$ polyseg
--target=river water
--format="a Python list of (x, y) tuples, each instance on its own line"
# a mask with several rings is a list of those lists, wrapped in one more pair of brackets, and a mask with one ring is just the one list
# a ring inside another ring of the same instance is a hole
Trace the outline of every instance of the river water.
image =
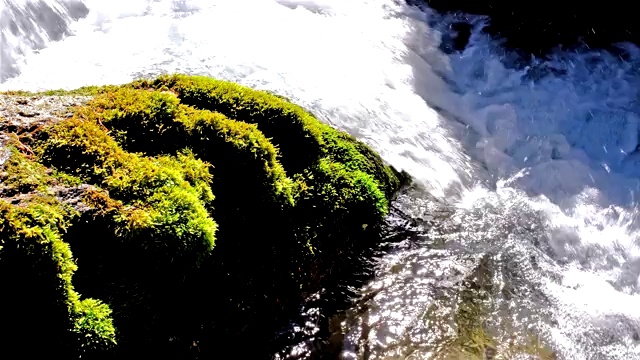
[[(548, 61), (532, 61), (528, 68), (513, 70), (503, 49), (475, 30), (465, 51), (448, 55), (441, 50), (442, 26), (431, 26), (434, 16), (393, 0), (140, 0), (28, 1), (0, 0), (0, 89), (39, 90), (131, 81), (136, 78), (172, 72), (208, 75), (276, 92), (310, 109), (317, 116), (372, 145), (391, 164), (412, 174), (417, 184), (397, 201), (396, 208), (413, 219), (411, 238), (393, 245), (373, 260), (374, 279), (357, 290), (355, 304), (333, 323), (331, 342), (340, 342), (342, 359), (528, 358), (540, 359), (640, 359), (640, 257), (638, 197), (640, 174), (638, 86), (640, 82), (638, 49), (628, 45), (626, 59), (604, 52), (557, 54)], [(280, 356), (314, 357), (309, 341), (287, 348)], [(308, 324), (316, 317), (308, 307)]]

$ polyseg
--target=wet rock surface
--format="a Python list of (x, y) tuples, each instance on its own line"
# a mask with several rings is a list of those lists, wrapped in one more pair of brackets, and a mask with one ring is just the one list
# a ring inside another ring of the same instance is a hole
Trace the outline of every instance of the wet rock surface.
[[(32, 197), (34, 193), (20, 194), (15, 194), (5, 191), (2, 180), (6, 175), (2, 165), (10, 154), (6, 144), (13, 139), (14, 146), (18, 146), (23, 153), (28, 154), (32, 151), (28, 144), (32, 134), (44, 126), (56, 123), (72, 116), (72, 108), (88, 102), (91, 98), (87, 96), (50, 96), (38, 95), (24, 96), (0, 94), (0, 199), (4, 199), (14, 204), (18, 204)], [(85, 211), (89, 208), (80, 201), (83, 192), (95, 187), (84, 184), (75, 187), (55, 186), (51, 190), (56, 198), (80, 212)]]
[[(71, 109), (75, 106), (81, 105), (89, 101), (92, 97), (84, 96), (28, 96), (6, 95), (0, 94), (0, 152), (5, 152), (2, 150), (11, 136), (21, 136), (35, 131), (42, 126), (52, 124), (60, 121), (71, 116)], [(0, 154), (0, 163), (3, 163), (3, 156)]]

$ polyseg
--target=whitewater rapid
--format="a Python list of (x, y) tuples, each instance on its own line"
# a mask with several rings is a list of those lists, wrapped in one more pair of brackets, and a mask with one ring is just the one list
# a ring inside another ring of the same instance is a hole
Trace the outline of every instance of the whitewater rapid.
[[(24, 26), (24, 32), (8, 32), (7, 0), (2, 0), (0, 78), (0, 89), (39, 90), (131, 81), (135, 78), (175, 72), (207, 75), (277, 92), (310, 109), (317, 117), (349, 132), (373, 146), (391, 164), (410, 173), (423, 191), (440, 199), (453, 209), (450, 221), (458, 230), (430, 236), (476, 250), (476, 257), (426, 246), (381, 259), (378, 279), (368, 286), (382, 288), (373, 301), (380, 308), (370, 337), (378, 342), (370, 360), (407, 356), (392, 349), (390, 343), (421, 345), (429, 342), (420, 337), (398, 342), (424, 311), (438, 301), (432, 290), (477, 268), (483, 255), (498, 264), (492, 273), (498, 288), (515, 285), (514, 275), (524, 278), (519, 296), (494, 298), (495, 305), (513, 317), (513, 322), (539, 334), (561, 359), (640, 359), (640, 256), (638, 204), (640, 174), (638, 86), (640, 82), (638, 50), (629, 46), (629, 62), (601, 51), (590, 54), (560, 54), (542, 65), (558, 69), (553, 73), (532, 78), (526, 70), (510, 70), (495, 43), (476, 31), (462, 53), (447, 55), (439, 49), (441, 32), (427, 25), (430, 16), (399, 1), (383, 0), (172, 0), (86, 0), (87, 17), (62, 16), (59, 29), (48, 42), (49, 32)], [(403, 202), (404, 210), (417, 218), (427, 217), (420, 195)], [(32, 31), (44, 39), (34, 44), (20, 40)], [(414, 359), (431, 357), (431, 350), (415, 350)], [(46, 0), (51, 7), (64, 11), (64, 1)], [(401, 310), (390, 307), (394, 302), (404, 304)], [(408, 273), (393, 271), (411, 265)]]

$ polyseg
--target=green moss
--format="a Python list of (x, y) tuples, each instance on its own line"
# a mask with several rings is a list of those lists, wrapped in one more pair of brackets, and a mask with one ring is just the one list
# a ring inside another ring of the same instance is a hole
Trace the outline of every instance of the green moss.
[(380, 157), (367, 146), (365, 144), (346, 133), (335, 130), (326, 126), (322, 134), (324, 142), (331, 159), (337, 162), (344, 164), (348, 170), (355, 171), (361, 171), (367, 174), (370, 174), (382, 192), (390, 199), (397, 191), (405, 180), (406, 174), (401, 174), (391, 167), (386, 165)]
[(197, 159), (191, 150), (182, 150), (177, 153), (175, 157), (169, 156), (163, 156), (157, 158), (160, 166), (169, 168), (180, 172), (182, 176), (194, 189), (196, 194), (201, 201), (207, 204), (213, 201), (214, 197), (211, 187), (211, 183), (213, 178), (210, 172), (211, 167), (209, 163)]
[[(89, 298), (76, 303), (73, 315), (74, 324), (72, 332), (77, 336), (81, 352), (89, 353), (104, 351), (110, 349), (114, 343), (115, 331), (111, 318), (112, 311), (108, 306), (100, 301)], [(104, 339), (109, 339), (109, 341), (104, 341)]]
[(50, 184), (51, 178), (46, 173), (46, 168), (41, 164), (31, 160), (25, 155), (18, 151), (15, 147), (11, 146), (8, 150), (10, 153), (3, 166), (3, 171), (0, 177), (2, 181), (2, 192), (8, 196), (19, 193), (26, 193), (38, 190), (43, 192)]
[[(359, 170), (373, 175), (382, 191), (389, 197), (399, 188), (401, 180), (400, 174), (385, 164), (379, 156), (364, 144), (351, 136), (319, 121), (304, 109), (276, 95), (267, 92), (255, 90), (234, 83), (198, 76), (170, 75), (151, 80), (138, 81), (126, 86), (123, 90), (104, 95), (95, 101), (90, 107), (106, 109), (103, 118), (108, 120), (133, 119), (139, 131), (129, 143), (146, 139), (149, 133), (178, 135), (180, 132), (172, 132), (172, 122), (182, 120), (184, 113), (178, 102), (191, 106), (220, 113), (230, 118), (257, 125), (259, 130), (280, 150), (281, 162), (290, 175), (299, 174), (312, 167), (324, 157), (343, 164), (350, 170)], [(162, 91), (135, 92), (128, 89), (157, 89)], [(175, 98), (168, 91), (174, 92), (179, 99)], [(149, 142), (154, 141), (154, 136), (150, 136)], [(149, 127), (151, 119), (155, 125)], [(122, 131), (116, 124), (118, 131)]]
[[(135, 82), (130, 86), (138, 88), (150, 88), (171, 90), (176, 93), (183, 103), (200, 108), (219, 112), (234, 119), (257, 124), (261, 131), (281, 148), (283, 153), (283, 165), (293, 173), (301, 172), (319, 158), (326, 154), (348, 164), (354, 169), (365, 171), (377, 169), (376, 173), (386, 189), (398, 188), (397, 178), (390, 169), (384, 166), (381, 158), (362, 143), (345, 133), (336, 130), (321, 122), (301, 107), (280, 96), (264, 91), (256, 90), (233, 83), (200, 76), (171, 75), (160, 77), (156, 80)], [(306, 149), (301, 155), (299, 149)]]
[[(180, 106), (179, 101), (173, 94), (168, 93), (144, 91), (137, 91), (127, 88), (122, 88), (115, 91), (106, 93), (94, 98), (89, 105), (79, 110), (79, 116), (88, 120), (99, 121), (112, 129), (112, 136), (130, 151), (159, 151), (165, 146), (169, 147), (169, 152), (177, 148), (172, 141), (185, 142), (184, 134), (177, 132), (178, 123), (184, 115), (184, 108)], [(174, 140), (163, 144), (158, 143), (165, 136)]]
[(164, 76), (152, 81), (142, 81), (132, 84), (132, 87), (168, 90), (175, 92), (183, 104), (201, 109), (218, 112), (232, 119), (244, 122), (257, 124), (259, 129), (279, 147), (282, 153), (282, 162), (285, 168), (292, 173), (297, 173), (301, 172), (323, 154), (321, 131), (315, 126), (309, 126), (311, 122), (317, 123), (300, 108), (280, 98), (265, 92), (257, 91), (234, 83), (196, 76), (174, 75), (176, 76)]
[(204, 110), (190, 110), (183, 123), (189, 135), (188, 139), (192, 141), (192, 147), (205, 158), (210, 160), (216, 166), (225, 168), (230, 172), (236, 172), (236, 181), (251, 182), (237, 191), (246, 191), (253, 192), (252, 187), (260, 189), (253, 197), (252, 202), (261, 202), (265, 204), (274, 204), (283, 209), (293, 205), (292, 184), (291, 180), (287, 177), (283, 167), (278, 160), (278, 152), (271, 142), (253, 125), (231, 120), (222, 115)]
[[(78, 116), (107, 127), (124, 149), (152, 156), (165, 156), (185, 151), (212, 164), (213, 181), (210, 187), (217, 196), (210, 204), (210, 211), (220, 226), (219, 241), (204, 271), (193, 282), (206, 282), (208, 277), (215, 277), (218, 291), (227, 294), (224, 298), (211, 297), (206, 288), (196, 285), (194, 298), (208, 299), (212, 309), (233, 315), (224, 320), (242, 324), (259, 313), (272, 313), (286, 302), (296, 300), (294, 292), (299, 292), (297, 263), (303, 259), (306, 250), (293, 234), (290, 215), (294, 205), (293, 182), (287, 175), (278, 158), (279, 152), (269, 139), (253, 124), (233, 120), (219, 113), (191, 108), (181, 103), (173, 93), (124, 88), (118, 91), (96, 97), (88, 106), (78, 112)], [(198, 315), (202, 319), (212, 318), (220, 315), (205, 312)], [(264, 294), (278, 294), (268, 301), (264, 300)], [(242, 303), (243, 311), (239, 312), (236, 303)], [(215, 274), (222, 274), (231, 274), (223, 278)]]
[[(299, 242), (310, 246), (316, 252), (333, 253), (341, 238), (351, 239), (344, 244), (367, 246), (366, 230), (373, 233), (388, 211), (388, 202), (400, 185), (402, 176), (382, 161), (380, 157), (360, 141), (319, 121), (305, 110), (276, 95), (227, 82), (199, 76), (171, 75), (148, 81), (137, 81), (117, 91), (96, 97), (83, 113), (83, 117), (104, 123), (128, 150), (149, 153), (159, 150), (170, 153), (184, 147), (192, 148), (196, 154), (214, 165), (219, 187), (214, 186), (214, 192), (235, 194), (228, 198), (222, 194), (215, 206), (222, 211), (215, 216), (224, 224), (226, 213), (235, 220), (227, 226), (244, 227), (247, 222), (235, 221), (252, 217), (251, 212), (272, 213), (264, 204), (272, 204), (273, 200), (293, 197), (300, 200), (287, 217), (294, 223), (286, 225), (274, 218), (255, 224), (274, 223), (281, 228), (294, 227)], [(247, 161), (247, 154), (257, 158), (257, 162)], [(154, 144), (165, 144), (161, 149)], [(229, 154), (221, 158), (220, 153)]]
[[(117, 328), (119, 336), (118, 354), (125, 356), (142, 352), (163, 357), (175, 348), (180, 355), (198, 338), (203, 349), (215, 350), (215, 342), (229, 340), (228, 334), (252, 334), (252, 339), (262, 338), (256, 325), (275, 327), (287, 308), (295, 309), (302, 295), (300, 287), (315, 291), (322, 285), (309, 283), (320, 274), (345, 266), (351, 254), (376, 242), (391, 199), (401, 184), (401, 176), (363, 143), (323, 123), (302, 108), (277, 95), (218, 80), (194, 76), (175, 75), (119, 86), (91, 87), (70, 91), (52, 91), (42, 95), (94, 95), (89, 104), (75, 109), (74, 117), (39, 131), (33, 144), (34, 158), (15, 151), (5, 165), (1, 195), (37, 194), (53, 198), (53, 188), (81, 188), (81, 212), (62, 216), (66, 224), (54, 232), (57, 245), (73, 249), (78, 266), (73, 285), (89, 299), (76, 298), (66, 315), (68, 339), (82, 339), (82, 349), (107, 350)], [(41, 214), (44, 218), (56, 219), (55, 214)]]
[[(0, 299), (0, 307), (11, 312), (2, 316), (3, 352), (18, 354), (28, 358), (53, 353), (69, 357), (112, 348), (115, 344), (115, 331), (107, 305), (93, 299), (80, 300), (72, 284), (72, 276), (76, 269), (69, 246), (62, 237), (71, 220), (77, 214), (71, 209), (64, 206), (52, 197), (37, 195), (15, 206), (0, 199), (0, 284), (4, 295)], [(86, 303), (101, 309), (101, 315), (94, 317), (91, 323), (85, 323), (82, 314)]]
[(78, 178), (65, 173), (60, 172), (49, 169), (29, 156), (21, 152), (14, 146), (10, 144), (7, 149), (9, 154), (6, 160), (2, 165), (2, 171), (0, 171), (0, 194), (6, 197), (21, 194), (36, 192), (44, 194), (50, 193), (49, 189), (53, 186), (72, 186), (81, 184), (82, 181)]
[[(233, 154), (231, 165), (220, 171), (221, 190), (238, 189), (237, 193), (256, 185), (265, 189), (252, 194), (250, 204), (254, 205), (264, 193), (272, 194), (261, 203), (273, 203), (273, 199), (290, 198), (291, 194), (305, 202), (297, 208), (312, 211), (335, 215), (332, 220), (312, 226), (305, 220), (298, 224), (299, 230), (309, 237), (308, 229), (318, 227), (336, 227), (343, 228), (354, 220), (373, 226), (379, 223), (388, 210), (388, 201), (400, 185), (398, 173), (384, 163), (377, 155), (361, 142), (320, 122), (303, 109), (275, 95), (251, 89), (235, 84), (203, 77), (175, 75), (163, 77), (153, 81), (139, 81), (113, 92), (96, 97), (81, 115), (86, 118), (96, 120), (108, 127), (128, 150), (148, 153), (159, 150), (170, 153), (186, 146), (218, 168), (221, 160), (217, 153)], [(343, 192), (352, 184), (340, 188), (338, 179), (346, 179), (346, 174), (358, 180), (357, 184), (368, 184), (357, 189), (366, 193), (353, 197)], [(357, 201), (376, 205), (372, 207), (360, 206), (359, 215), (347, 214)], [(232, 173), (234, 169), (243, 169), (242, 176), (233, 177), (232, 181), (226, 182), (227, 174)], [(299, 182), (295, 185), (299, 193), (290, 190), (292, 182), (283, 169)], [(257, 165), (251, 172), (247, 155), (257, 158)], [(342, 215), (332, 207), (350, 204), (342, 209)], [(234, 199), (234, 207), (242, 207), (242, 200)], [(245, 177), (254, 178), (253, 184), (246, 184)], [(183, 104), (205, 110), (192, 110)], [(225, 116), (244, 121), (240, 122), (231, 120)], [(160, 148), (154, 144), (168, 144)], [(215, 144), (226, 144), (224, 148)]]
[(153, 155), (160, 153), (172, 153), (188, 147), (198, 156), (213, 164), (217, 168), (227, 163), (236, 171), (219, 173), (222, 182), (230, 175), (236, 175), (230, 184), (250, 180), (252, 184), (237, 190), (254, 192), (248, 186), (261, 188), (254, 195), (252, 202), (258, 201), (257, 197), (266, 194), (263, 204), (279, 204), (284, 207), (292, 206), (291, 182), (277, 158), (278, 152), (268, 139), (254, 125), (232, 120), (220, 114), (202, 110), (194, 110), (182, 105), (175, 95), (165, 92), (138, 90), (123, 88), (117, 91), (96, 97), (88, 106), (81, 111), (81, 116), (98, 121), (111, 129), (121, 144), (130, 151), (138, 151)]
[[(214, 198), (210, 185), (212, 180), (208, 164), (195, 158), (192, 153), (185, 151), (169, 156), (148, 157), (126, 151), (96, 122), (74, 118), (43, 130), (34, 150), (44, 165), (79, 178), (98, 189), (84, 192), (83, 203), (91, 209), (76, 221), (65, 237), (78, 255), (80, 267), (78, 285), (80, 289), (94, 297), (109, 301), (113, 305), (115, 322), (122, 337), (121, 347), (125, 348), (150, 337), (166, 337), (164, 330), (170, 327), (172, 315), (167, 309), (167, 303), (182, 304), (176, 297), (181, 293), (183, 277), (195, 270), (209, 255), (214, 245), (217, 226), (208, 211), (208, 205)], [(166, 290), (173, 294), (167, 297)]]
[[(150, 251), (156, 248), (163, 258), (183, 257), (194, 260), (196, 264), (205, 257), (214, 246), (214, 236), (217, 226), (209, 216), (202, 201), (210, 201), (214, 197), (208, 185), (210, 179), (206, 164), (194, 158), (192, 154), (182, 153), (177, 157), (150, 158), (124, 151), (97, 123), (74, 119), (52, 126), (43, 132), (43, 141), (35, 148), (44, 164), (77, 176), (91, 184), (104, 188), (113, 199), (122, 201), (125, 211), (114, 216), (115, 233), (124, 238), (137, 238), (138, 245)], [(185, 173), (184, 163), (191, 165)], [(167, 248), (171, 250), (171, 254), (166, 253)]]
[[(307, 171), (303, 177), (305, 186), (299, 193), (298, 202), (298, 209), (300, 214), (304, 214), (302, 218), (298, 219), (310, 245), (315, 250), (324, 251), (345, 250), (350, 244), (344, 240), (359, 238), (370, 227), (374, 229), (386, 212), (388, 202), (384, 194), (380, 190), (372, 176), (359, 170), (350, 170), (343, 164), (324, 159), (314, 168)], [(326, 241), (334, 240), (327, 244)]]
[[(306, 189), (304, 194), (296, 195), (302, 198), (323, 198), (324, 193), (339, 193), (340, 189), (326, 189), (333, 186), (330, 181), (316, 187), (313, 178), (327, 176), (323, 169), (333, 168), (371, 176), (368, 188), (363, 190), (371, 192), (369, 198), (379, 199), (381, 191), (385, 200), (374, 202), (379, 207), (363, 217), (378, 216), (378, 220), (370, 223), (379, 223), (388, 210), (388, 201), (406, 179), (404, 174), (399, 173), (384, 163), (380, 157), (364, 144), (347, 134), (322, 123), (302, 108), (276, 95), (251, 89), (237, 84), (204, 77), (179, 75), (163, 76), (153, 81), (141, 81), (133, 83), (130, 87), (140, 89), (156, 89), (175, 92), (182, 103), (202, 109), (219, 112), (231, 118), (254, 124), (277, 146), (282, 155), (280, 161), (290, 176), (304, 182), (297, 185), (301, 189)], [(173, 108), (178, 108), (177, 102), (172, 99)], [(344, 201), (349, 203), (350, 199), (340, 199), (339, 203)], [(327, 167), (328, 162), (337, 164)]]

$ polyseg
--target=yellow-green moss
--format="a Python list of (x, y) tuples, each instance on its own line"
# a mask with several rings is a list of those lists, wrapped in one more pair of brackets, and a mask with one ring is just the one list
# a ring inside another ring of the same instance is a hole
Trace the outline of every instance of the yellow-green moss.
[(192, 151), (186, 150), (178, 152), (176, 156), (166, 156), (156, 157), (160, 166), (180, 171), (184, 180), (188, 182), (194, 189), (200, 200), (207, 204), (214, 200), (215, 198), (210, 185), (213, 177), (210, 172), (210, 164), (196, 158)]
[(301, 172), (323, 153), (321, 134), (320, 129), (315, 126), (308, 126), (312, 118), (303, 116), (302, 109), (275, 96), (265, 92), (256, 91), (234, 83), (197, 76), (174, 75), (176, 76), (164, 76), (152, 81), (142, 81), (131, 84), (135, 88), (146, 88), (173, 91), (179, 97), (182, 103), (197, 108), (218, 112), (232, 119), (244, 122), (257, 124), (259, 129), (280, 148), (284, 167), (291, 173), (297, 173)]
[[(65, 231), (76, 214), (74, 210), (62, 204), (52, 196), (34, 195), (16, 206), (0, 199), (0, 285), (4, 294), (0, 299), (0, 306), (10, 315), (2, 319), (3, 329), (3, 352), (23, 355), (24, 357), (39, 356), (52, 353), (71, 357), (112, 348), (115, 344), (115, 331), (108, 306), (95, 299), (81, 299), (71, 283), (76, 267), (68, 244), (62, 240)], [(91, 316), (91, 321), (87, 322), (87, 316)]]
[[(214, 164), (224, 163), (223, 158), (232, 157), (241, 174), (225, 185), (225, 180), (234, 169), (221, 164), (220, 176), (223, 189), (230, 190), (229, 184), (240, 184), (238, 191), (245, 192), (248, 186), (264, 189), (251, 194), (254, 204), (279, 202), (288, 205), (293, 204), (293, 197), (301, 201), (294, 215), (314, 213), (325, 221), (317, 222), (311, 215), (296, 220), (302, 242), (312, 244), (311, 238), (318, 239), (326, 238), (333, 229), (352, 226), (352, 231), (378, 225), (388, 210), (388, 201), (400, 185), (399, 174), (385, 164), (371, 149), (349, 135), (320, 122), (302, 108), (272, 94), (247, 88), (236, 84), (203, 77), (176, 75), (162, 77), (152, 81), (140, 81), (98, 96), (86, 107), (78, 112), (81, 117), (107, 126), (118, 141), (129, 150), (153, 154), (158, 152), (171, 153), (186, 147), (194, 150), (196, 155)], [(255, 178), (250, 186), (238, 181), (243, 177)], [(234, 206), (243, 208), (242, 199), (234, 199)], [(354, 191), (350, 192), (354, 184), (367, 184)], [(317, 243), (312, 248), (323, 247)], [(259, 199), (268, 193), (267, 199)], [(223, 197), (220, 202), (225, 209)]]
[[(267, 137), (281, 151), (268, 157), (275, 173), (282, 173), (277, 156), (291, 178), (315, 167), (324, 158), (343, 164), (349, 170), (358, 170), (373, 177), (376, 186), (389, 198), (400, 186), (399, 174), (384, 163), (380, 157), (360, 141), (319, 121), (304, 109), (276, 95), (267, 92), (254, 90), (234, 83), (198, 76), (172, 75), (163, 76), (151, 81), (139, 81), (125, 86), (119, 90), (100, 95), (85, 109), (84, 116), (101, 120), (105, 124), (110, 123), (117, 138), (125, 143), (134, 151), (148, 151), (154, 148), (153, 143), (172, 137), (179, 147), (189, 144), (183, 138), (185, 134), (205, 131), (202, 126), (197, 129), (182, 129), (178, 122), (188, 126), (194, 121), (189, 119), (195, 112), (182, 104), (223, 114), (230, 119), (257, 125), (256, 137)], [(268, 141), (254, 142), (254, 149), (266, 149), (273, 146)], [(386, 214), (387, 204), (382, 201), (380, 210)], [(284, 180), (284, 176), (278, 174), (277, 178)], [(213, 131), (221, 132), (219, 127)]]
[[(153, 336), (165, 337), (161, 330), (150, 330), (149, 326), (161, 329), (170, 328), (172, 314), (166, 310), (167, 302), (186, 307), (177, 299), (162, 293), (166, 291), (176, 295), (181, 294), (183, 277), (194, 271), (208, 258), (213, 247), (217, 226), (208, 211), (214, 198), (210, 184), (213, 180), (207, 163), (195, 158), (194, 154), (186, 150), (174, 154), (151, 157), (125, 151), (98, 122), (77, 118), (73, 118), (43, 129), (33, 147), (35, 154), (44, 167), (51, 167), (54, 171), (96, 187), (82, 192), (82, 204), (88, 208), (65, 235), (65, 239), (79, 256), (79, 287), (91, 295), (113, 304), (115, 325), (119, 328), (121, 349)], [(82, 333), (109, 310), (87, 302), (77, 317), (81, 323), (76, 330)]]
[(7, 148), (8, 154), (7, 158), (0, 168), (0, 194), (5, 197), (33, 192), (38, 192), (44, 194), (49, 193), (49, 188), (56, 185), (71, 186), (80, 184), (81, 180), (73, 176), (56, 171), (52, 171), (31, 157), (19, 151), (13, 144), (9, 143)]
[[(82, 212), (64, 217), (68, 230), (54, 233), (57, 244), (75, 252), (79, 268), (73, 283), (91, 298), (73, 301), (73, 311), (68, 313), (72, 337), (85, 339), (82, 346), (93, 349), (107, 348), (114, 336), (113, 319), (120, 335), (118, 350), (125, 355), (144, 349), (160, 356), (165, 350), (194, 337), (217, 340), (221, 328), (228, 332), (240, 331), (241, 324), (266, 316), (264, 323), (273, 323), (273, 315), (302, 296), (300, 288), (311, 281), (310, 271), (322, 272), (341, 262), (349, 251), (369, 246), (388, 211), (389, 202), (401, 183), (400, 175), (362, 142), (317, 120), (308, 112), (280, 96), (205, 77), (176, 75), (119, 86), (91, 87), (70, 91), (52, 91), (46, 95), (92, 95), (94, 100), (76, 109), (74, 117), (41, 130), (33, 143), (34, 157), (29, 157), (16, 150), (4, 166), (2, 195), (39, 194), (53, 198), (52, 188), (93, 185), (81, 191)], [(44, 213), (38, 216), (56, 219), (55, 214)], [(168, 338), (182, 339), (170, 344)], [(108, 302), (108, 307), (93, 298)]]
[[(27, 194), (16, 205), (0, 200), (0, 267), (4, 276), (20, 273), (12, 281), (5, 278), (0, 283), (4, 285), (12, 284), (20, 290), (4, 288), (7, 293), (18, 293), (18, 299), (11, 299), (12, 305), (1, 308), (17, 310), (16, 307), (37, 302), (57, 304), (57, 309), (49, 309), (48, 314), (30, 309), (28, 319), (22, 317), (15, 319), (22, 323), (29, 323), (29, 319), (41, 327), (54, 327), (59, 334), (53, 336), (52, 349), (42, 350), (48, 353), (57, 349), (66, 354), (85, 354), (111, 348), (115, 345), (115, 332), (109, 307), (96, 299), (81, 299), (72, 284), (72, 277), (76, 269), (69, 246), (63, 239), (65, 232), (77, 216), (77, 211), (53, 197), (52, 186), (74, 186), (80, 182), (76, 177), (50, 170), (10, 145), (10, 154), (3, 165), (2, 196), (10, 196), (18, 193)], [(12, 326), (12, 322), (3, 321), (3, 325), (19, 338), (28, 338), (26, 333), (14, 332), (21, 326)], [(28, 282), (49, 283), (49, 287), (35, 288)], [(66, 314), (65, 320), (51, 318), (56, 312)], [(76, 346), (69, 348), (65, 342), (73, 342)], [(34, 292), (41, 291), (40, 296), (34, 296)], [(14, 344), (20, 344), (22, 340), (18, 339)]]
[[(359, 170), (350, 170), (344, 164), (323, 159), (313, 168), (309, 170), (301, 177), (303, 185), (298, 194), (297, 203), (297, 212), (302, 216), (296, 220), (307, 244), (315, 252), (343, 252), (355, 245), (353, 241), (368, 237), (364, 235), (368, 228), (375, 229), (385, 214), (388, 201), (372, 176)], [(309, 188), (305, 184), (312, 184)]]
[(292, 205), (291, 182), (277, 158), (279, 154), (274, 146), (255, 125), (229, 119), (222, 114), (201, 110), (195, 110), (181, 104), (178, 98), (172, 93), (156, 91), (136, 90), (126, 87), (97, 97), (86, 107), (80, 111), (80, 116), (91, 120), (98, 121), (111, 129), (117, 139), (130, 151), (138, 151), (151, 154), (164, 153), (173, 153), (185, 148), (192, 149), (198, 157), (215, 164), (228, 158), (238, 165), (236, 170), (250, 177), (254, 186), (259, 187), (268, 195), (265, 201), (279, 203), (284, 207)]
[(77, 337), (79, 344), (80, 353), (87, 352), (96, 352), (108, 350), (115, 345), (115, 329), (111, 319), (112, 311), (107, 305), (96, 299), (88, 298), (77, 302), (73, 314), (73, 332)]
[(3, 173), (0, 175), (2, 192), (8, 195), (12, 194), (32, 192), (36, 190), (43, 191), (50, 185), (51, 177), (47, 176), (45, 167), (41, 164), (34, 161), (30, 161), (28, 157), (20, 152), (14, 147), (10, 146), (8, 150), (10, 153), (3, 166)]
[(257, 124), (259, 129), (281, 149), (283, 164), (290, 174), (300, 173), (324, 156), (328, 156), (334, 160), (343, 163), (351, 170), (359, 170), (374, 175), (382, 190), (390, 196), (401, 186), (397, 174), (389, 167), (385, 165), (381, 158), (361, 142), (346, 133), (337, 131), (328, 125), (321, 122), (303, 108), (269, 92), (256, 90), (234, 83), (201, 76), (169, 75), (150, 81), (138, 81), (129, 86), (136, 88), (150, 88), (174, 91), (184, 104), (221, 113), (233, 119)]
[[(43, 140), (35, 149), (44, 164), (79, 177), (89, 183), (104, 188), (113, 199), (122, 201), (125, 209), (136, 209), (117, 214), (114, 220), (117, 227), (114, 232), (123, 237), (136, 237), (143, 248), (152, 249), (158, 247), (176, 252), (171, 257), (185, 256), (198, 262), (205, 257), (214, 246), (214, 236), (217, 226), (208, 214), (204, 203), (214, 199), (209, 184), (211, 178), (207, 170), (207, 165), (186, 152), (174, 157), (149, 158), (125, 151), (95, 122), (72, 119), (43, 130)], [(185, 170), (185, 163), (190, 167)]]

